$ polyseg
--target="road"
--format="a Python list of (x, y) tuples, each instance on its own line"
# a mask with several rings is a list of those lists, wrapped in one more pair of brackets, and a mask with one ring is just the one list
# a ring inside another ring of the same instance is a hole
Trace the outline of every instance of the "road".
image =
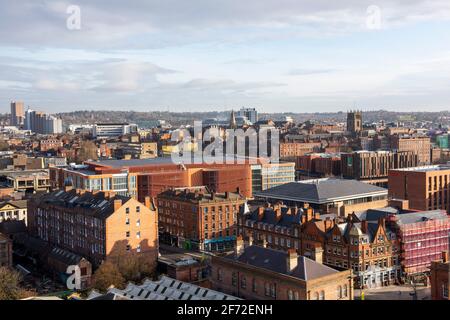
[[(364, 294), (365, 300), (412, 300), (413, 298), (409, 293), (413, 293), (413, 289), (411, 285), (394, 285), (390, 286), (370, 289), (364, 289)], [(431, 291), (430, 287), (417, 287), (417, 292), (418, 296), (417, 300), (431, 300)], [(360, 299), (360, 292), (359, 288), (354, 290), (355, 295), (355, 299)]]

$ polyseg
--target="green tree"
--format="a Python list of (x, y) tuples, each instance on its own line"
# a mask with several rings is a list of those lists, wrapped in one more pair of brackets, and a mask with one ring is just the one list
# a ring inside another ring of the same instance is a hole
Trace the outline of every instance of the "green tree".
[(96, 271), (93, 276), (93, 288), (94, 288), (102, 292), (106, 292), (109, 287), (113, 286), (117, 288), (124, 288), (125, 280), (121, 273), (116, 265), (110, 262), (104, 261)]

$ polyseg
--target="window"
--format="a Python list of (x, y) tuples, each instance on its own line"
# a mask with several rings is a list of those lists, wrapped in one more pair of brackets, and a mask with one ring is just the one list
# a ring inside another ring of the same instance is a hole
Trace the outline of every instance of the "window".
[(274, 283), (272, 283), (270, 287), (270, 293), (271, 297), (276, 298), (276, 284)]
[(136, 222), (136, 226), (140, 226), (140, 220), (139, 218)]
[(127, 251), (130, 251), (131, 250), (131, 246), (129, 245), (127, 245), (126, 248)]
[(265, 294), (266, 296), (270, 296), (270, 284), (266, 282), (265, 285)]
[(141, 251), (141, 247), (139, 244), (137, 247), (137, 252), (140, 253)]
[(140, 206), (137, 206), (136, 208), (136, 212), (139, 213), (140, 211)]
[(136, 238), (139, 239), (140, 239), (141, 234), (139, 230), (136, 234)]
[(130, 210), (127, 206), (126, 210), (126, 214), (129, 214), (130, 212)]
[(222, 269), (220, 268), (218, 268), (217, 271), (217, 279), (218, 281), (222, 281), (223, 279)]
[(128, 231), (127, 230), (126, 235), (127, 238), (130, 237), (130, 232)]
[(257, 282), (255, 278), (253, 278), (252, 281), (252, 291), (256, 293), (257, 291)]
[(339, 285), (337, 289), (337, 295), (338, 299), (341, 299), (343, 294), (343, 291), (342, 286)]
[(241, 287), (242, 289), (246, 289), (246, 278), (244, 275), (241, 280)]
[(130, 219), (128, 218), (126, 218), (126, 225), (129, 225), (130, 223)]
[(344, 285), (343, 288), (343, 297), (347, 297), (348, 293), (347, 292), (347, 285)]
[(322, 291), (320, 291), (319, 300), (325, 300), (325, 293), (322, 289)]
[(288, 292), (288, 300), (293, 300), (294, 299), (293, 295), (293, 291), (289, 289)]
[(444, 283), (443, 285), (442, 283), (442, 294), (443, 298), (448, 298), (448, 283)]
[(237, 286), (237, 274), (238, 273), (234, 272), (232, 274), (232, 286)]

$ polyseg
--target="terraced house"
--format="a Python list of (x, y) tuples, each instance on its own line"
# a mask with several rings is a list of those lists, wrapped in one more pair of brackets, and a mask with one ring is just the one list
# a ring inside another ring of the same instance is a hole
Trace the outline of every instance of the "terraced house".
[(43, 240), (50, 244), (70, 251), (88, 259), (93, 265), (98, 266), (103, 260), (124, 257), (134, 254), (138, 257), (145, 257), (149, 263), (156, 263), (158, 255), (157, 235), (157, 210), (148, 196), (143, 204), (130, 197), (121, 196), (113, 193), (97, 192), (92, 193), (79, 190), (71, 190), (69, 186), (65, 190), (59, 190), (32, 198), (28, 203), (28, 225), (30, 235)]

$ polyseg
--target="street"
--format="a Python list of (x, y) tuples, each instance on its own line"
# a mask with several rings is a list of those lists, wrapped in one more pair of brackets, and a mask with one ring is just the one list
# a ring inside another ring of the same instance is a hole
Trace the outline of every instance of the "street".
[[(364, 300), (413, 300), (412, 294), (414, 291), (411, 285), (395, 285), (391, 286), (369, 289), (364, 289)], [(431, 292), (430, 287), (417, 287), (417, 293), (418, 295), (417, 300), (430, 300), (431, 296)], [(354, 293), (355, 300), (360, 299), (361, 290), (355, 288)]]

